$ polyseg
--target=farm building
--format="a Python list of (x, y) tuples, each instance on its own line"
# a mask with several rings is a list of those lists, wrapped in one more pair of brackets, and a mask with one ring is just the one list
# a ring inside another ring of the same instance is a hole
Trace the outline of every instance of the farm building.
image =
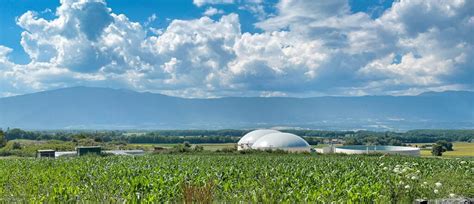
[(238, 142), (238, 150), (240, 150), (251, 149), (252, 145), (259, 139), (264, 136), (268, 134), (275, 133), (280, 133), (279, 131), (270, 129), (259, 129), (250, 132), (244, 135)]
[(37, 152), (36, 157), (39, 158), (55, 158), (55, 150), (37, 150)]
[(296, 135), (289, 133), (277, 132), (272, 133), (263, 135), (256, 140), (250, 148), (260, 150), (282, 150), (292, 152), (311, 152), (311, 146), (302, 138)]
[(385, 154), (405, 155), (418, 156), (420, 155), (420, 149), (418, 148), (413, 147), (397, 146), (375, 146), (355, 145), (351, 145), (349, 146), (343, 146), (335, 147), (334, 150), (335, 153), (356, 154), (382, 153)]
[(101, 154), (102, 150), (100, 146), (78, 146), (80, 147), (76, 147), (76, 151), (78, 156), (82, 156), (88, 154)]

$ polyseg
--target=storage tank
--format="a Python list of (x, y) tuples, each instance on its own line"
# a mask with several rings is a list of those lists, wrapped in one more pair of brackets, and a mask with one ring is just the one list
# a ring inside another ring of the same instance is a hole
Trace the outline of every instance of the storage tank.
[(250, 149), (255, 142), (262, 137), (268, 134), (275, 133), (279, 133), (279, 131), (270, 129), (259, 129), (250, 132), (244, 135), (238, 142), (238, 150), (241, 150)]
[(311, 146), (302, 138), (294, 134), (288, 133), (276, 132), (278, 133), (273, 133), (265, 135), (259, 139), (253, 144), (251, 148), (254, 149), (265, 150), (269, 149), (274, 150), (282, 150), (292, 152), (311, 152)]
[(376, 146), (354, 145), (349, 145), (347, 146), (342, 146), (336, 147), (334, 152), (336, 153), (355, 154), (363, 154), (376, 153), (405, 155), (418, 156), (420, 156), (420, 148), (401, 146)]

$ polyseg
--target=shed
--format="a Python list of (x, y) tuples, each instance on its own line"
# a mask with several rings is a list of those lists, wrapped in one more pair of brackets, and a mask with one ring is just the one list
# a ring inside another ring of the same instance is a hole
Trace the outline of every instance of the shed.
[(76, 151), (78, 156), (82, 156), (88, 154), (94, 154), (98, 155), (101, 154), (102, 148), (101, 150), (101, 146), (78, 146), (80, 147), (76, 147)]
[(39, 158), (55, 158), (55, 152), (57, 151), (49, 149), (47, 150), (37, 150), (37, 152), (36, 157)]

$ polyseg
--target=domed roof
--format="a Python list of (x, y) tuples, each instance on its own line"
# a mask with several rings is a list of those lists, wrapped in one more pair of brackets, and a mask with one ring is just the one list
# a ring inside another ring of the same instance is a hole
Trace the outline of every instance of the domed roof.
[(280, 133), (279, 131), (270, 129), (259, 129), (250, 132), (244, 135), (238, 142), (238, 144), (252, 144), (259, 139), (264, 136), (268, 134), (275, 133)]
[(252, 147), (254, 149), (281, 149), (286, 150), (297, 149), (306, 151), (310, 151), (310, 145), (302, 138), (296, 135), (289, 133), (284, 133), (280, 132), (278, 133), (274, 133), (268, 134), (262, 137), (255, 142)]

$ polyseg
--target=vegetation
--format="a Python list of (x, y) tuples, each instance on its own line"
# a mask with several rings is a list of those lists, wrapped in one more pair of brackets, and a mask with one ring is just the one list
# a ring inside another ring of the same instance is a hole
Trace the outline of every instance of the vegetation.
[(6, 142), (6, 139), (2, 130), (0, 128), (0, 148), (4, 146), (5, 146)]
[[(444, 157), (474, 157), (474, 143), (462, 142), (454, 142), (453, 145), (453, 151), (447, 151), (442, 153), (443, 158)], [(422, 148), (420, 152), (422, 157), (423, 156), (431, 156), (432, 147), (433, 143), (413, 143), (412, 146), (417, 146)]]
[[(150, 143), (182, 143), (186, 141), (194, 144), (205, 143), (236, 143), (248, 130), (161, 130), (141, 132), (111, 131), (26, 131), (17, 128), (9, 129), (4, 133), (7, 140), (21, 139), (38, 140), (50, 140), (73, 141), (84, 139), (92, 139), (97, 142), (109, 142), (111, 141), (129, 143), (139, 143), (143, 144)], [(414, 130), (403, 133), (391, 132), (351, 131), (332, 131), (310, 130), (282, 130), (282, 131), (296, 134), (303, 137), (312, 145), (316, 145), (327, 138), (340, 139), (347, 141), (351, 144), (399, 145), (406, 143), (432, 143), (441, 140), (449, 142), (458, 141), (471, 142), (474, 138), (474, 130)]]
[(98, 202), (181, 202), (185, 201), (202, 202), (248, 202), (262, 203), (285, 202), (293, 203), (308, 202), (344, 202), (409, 203), (418, 198), (474, 197), (474, 184), (470, 181), (474, 180), (474, 162), (471, 158), (462, 160), (388, 156), (384, 157), (376, 156), (311, 155), (297, 154), (278, 155), (270, 154), (236, 154), (215, 155), (197, 154), (162, 154), (137, 157), (91, 157), (48, 159), (0, 159), (0, 202)]
[(431, 151), (433, 156), (442, 156), (443, 150), (443, 146), (439, 144), (434, 144), (432, 147), (432, 151)]
[(453, 144), (450, 142), (448, 142), (444, 140), (439, 140), (441, 141), (437, 141), (436, 144), (442, 147), (442, 152), (449, 151), (453, 151)]

